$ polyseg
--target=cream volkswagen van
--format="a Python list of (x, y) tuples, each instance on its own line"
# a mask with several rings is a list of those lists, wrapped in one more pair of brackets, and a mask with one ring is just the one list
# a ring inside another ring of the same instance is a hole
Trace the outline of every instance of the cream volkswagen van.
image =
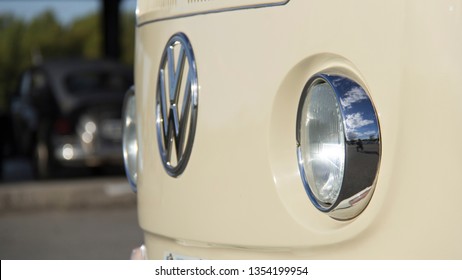
[(125, 102), (124, 156), (127, 175), (138, 198), (139, 222), (144, 232), (144, 245), (136, 251), (135, 257), (166, 259), (462, 259), (462, 145), (458, 142), (462, 137), (462, 1), (450, 0), (419, 1), (313, 0), (139, 0), (137, 10), (135, 85), (127, 94)]

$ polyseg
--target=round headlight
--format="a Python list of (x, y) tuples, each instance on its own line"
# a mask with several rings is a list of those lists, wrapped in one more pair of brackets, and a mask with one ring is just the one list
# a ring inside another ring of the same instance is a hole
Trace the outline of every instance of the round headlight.
[(122, 137), (123, 154), (125, 171), (129, 182), (134, 192), (136, 192), (137, 172), (138, 145), (136, 133), (136, 103), (134, 91), (133, 87), (128, 90), (125, 97), (123, 109), (123, 139)]
[(380, 157), (380, 133), (376, 113), (368, 94), (359, 84), (346, 77), (334, 75), (318, 74), (309, 80), (303, 91), (298, 109), (296, 134), (297, 140), (297, 151), (300, 173), (307, 193), (311, 201), (320, 211), (329, 213), (331, 217), (343, 220), (353, 218), (363, 211), (371, 197), (377, 174)]
[(340, 108), (332, 87), (321, 79), (317, 79), (312, 84), (308, 90), (301, 113), (304, 118), (304, 124), (300, 126), (300, 148), (299, 152), (302, 159), (307, 159), (301, 161), (302, 169), (309, 184), (310, 191), (316, 199), (316, 203), (323, 208), (329, 208), (338, 198), (343, 179), (345, 160), (344, 139), (345, 139)]

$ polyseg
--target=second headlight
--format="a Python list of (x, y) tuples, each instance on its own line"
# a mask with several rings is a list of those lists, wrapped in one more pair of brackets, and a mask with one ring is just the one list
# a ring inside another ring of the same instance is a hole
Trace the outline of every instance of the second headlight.
[(137, 168), (138, 146), (137, 136), (136, 129), (136, 102), (135, 98), (134, 87), (133, 87), (128, 90), (125, 97), (123, 109), (123, 116), (122, 120), (123, 124), (123, 135), (122, 140), (123, 152), (124, 164), (126, 175), (132, 189), (132, 190), (136, 192), (137, 178)]

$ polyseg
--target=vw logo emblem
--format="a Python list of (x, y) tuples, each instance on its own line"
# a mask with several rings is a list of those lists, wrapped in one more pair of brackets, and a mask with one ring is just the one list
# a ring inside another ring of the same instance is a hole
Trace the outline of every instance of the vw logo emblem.
[(196, 127), (198, 108), (198, 82), (196, 65), (193, 50), (188, 38), (182, 33), (177, 33), (170, 38), (163, 52), (159, 69), (157, 86), (156, 103), (156, 120), (158, 145), (163, 165), (166, 171), (170, 176), (175, 177), (179, 176), (185, 169), (191, 154)]

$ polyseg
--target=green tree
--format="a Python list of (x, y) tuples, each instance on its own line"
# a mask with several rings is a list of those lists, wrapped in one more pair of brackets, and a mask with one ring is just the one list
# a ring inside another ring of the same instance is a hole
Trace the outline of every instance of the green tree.
[(46, 11), (35, 18), (29, 23), (22, 39), (22, 52), (26, 58), (23, 62), (24, 66), (33, 63), (39, 63), (39, 61), (34, 61), (39, 54), (44, 58), (52, 58), (62, 56), (67, 54), (62, 38), (65, 38), (66, 31), (59, 22), (52, 11)]
[(0, 112), (6, 110), (7, 102), (7, 95), (13, 91), (15, 86), (14, 82), (21, 71), (23, 70), (20, 62), (22, 59), (21, 47), (22, 39), (25, 29), (25, 23), (11, 15), (5, 14), (0, 16), (0, 93)]
[[(44, 11), (28, 23), (9, 14), (0, 14), (0, 112), (5, 110), (7, 103), (7, 95), (11, 93), (16, 89), (21, 73), (33, 65), (43, 61), (61, 57), (80, 57), (92, 59), (103, 57), (102, 42), (101, 19), (99, 12), (84, 16), (65, 26), (60, 23), (52, 11)], [(122, 13), (120, 23), (121, 37), (120, 35), (121, 53), (120, 61), (128, 65), (133, 65), (134, 58), (135, 17), (134, 13)]]
[(68, 41), (69, 45), (67, 47), (69, 54), (78, 55), (87, 58), (100, 58), (102, 55), (101, 51), (102, 47), (102, 39), (100, 27), (100, 20), (99, 15), (95, 13), (80, 18), (74, 21), (71, 25), (68, 35)]
[(121, 22), (121, 34), (120, 38), (121, 50), (122, 50), (121, 55), (121, 61), (127, 65), (134, 65), (134, 56), (135, 34), (135, 14), (131, 12), (122, 13)]

